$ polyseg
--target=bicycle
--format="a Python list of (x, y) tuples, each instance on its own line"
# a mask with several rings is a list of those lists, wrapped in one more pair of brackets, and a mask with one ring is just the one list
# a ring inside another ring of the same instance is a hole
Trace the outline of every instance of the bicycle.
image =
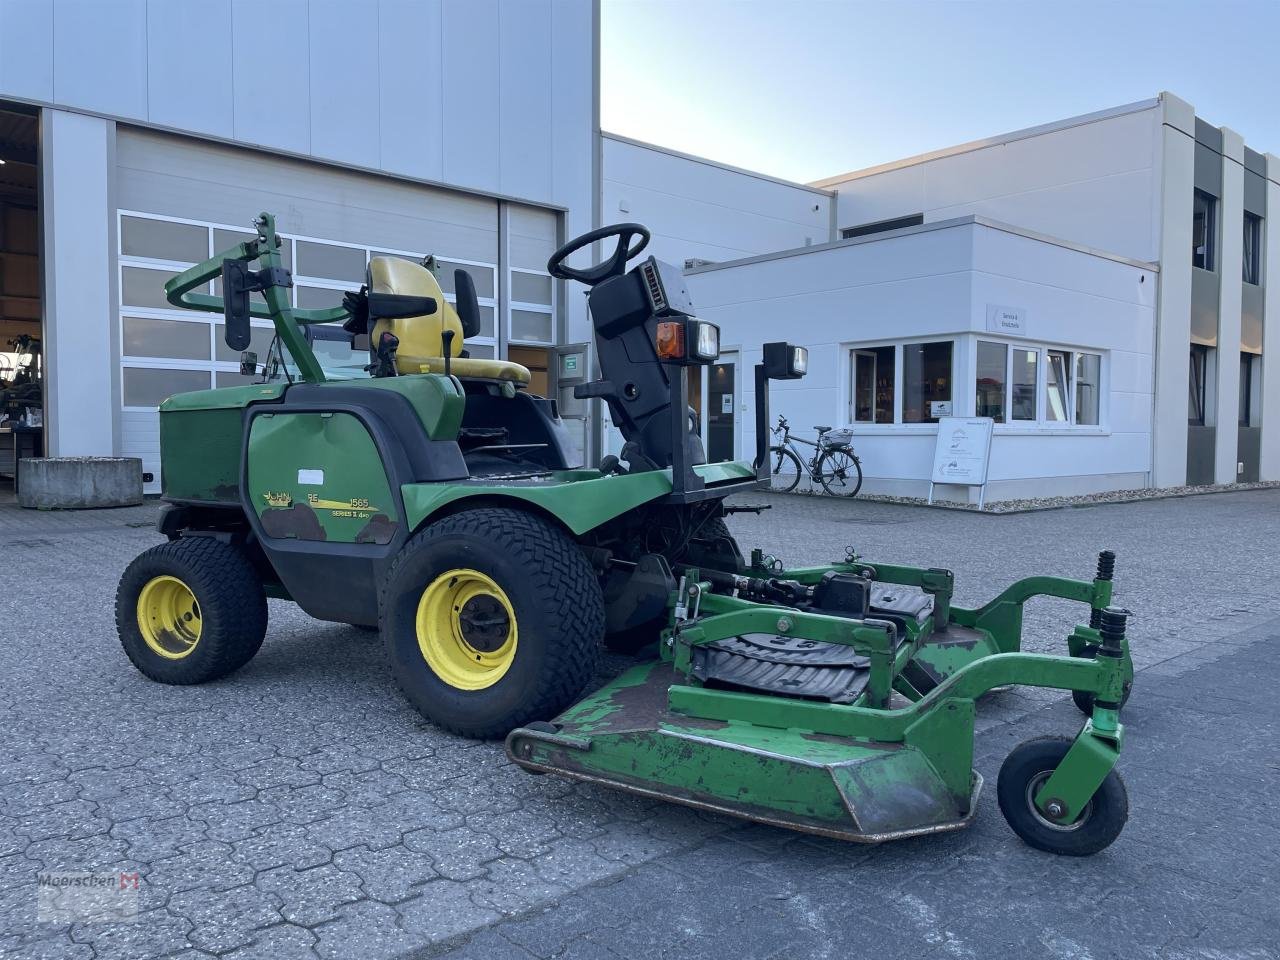
[[(819, 436), (816, 442), (791, 435), (787, 419), (780, 415), (772, 433), (781, 439), (769, 449), (772, 463), (770, 489), (776, 492), (790, 492), (796, 488), (803, 472), (832, 496), (849, 497), (856, 495), (860, 489), (863, 477), (860, 461), (850, 445), (851, 432), (847, 430), (834, 431), (830, 426), (815, 426)], [(812, 456), (807, 462), (800, 454), (797, 443), (815, 448)], [(783, 472), (786, 467), (794, 467), (791, 471)]]

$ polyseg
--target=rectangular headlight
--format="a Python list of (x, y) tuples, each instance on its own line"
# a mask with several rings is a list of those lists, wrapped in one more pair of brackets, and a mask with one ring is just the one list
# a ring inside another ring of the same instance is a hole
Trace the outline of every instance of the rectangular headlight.
[(717, 359), (720, 353), (720, 332), (716, 325), (705, 321), (691, 320), (689, 325), (697, 327), (697, 332), (693, 350), (694, 358), (700, 361), (709, 363)]
[(790, 371), (795, 377), (803, 377), (807, 372), (808, 352), (807, 348), (796, 346), (792, 348)]
[(806, 375), (808, 362), (808, 348), (791, 345), (786, 342), (772, 342), (763, 344), (763, 364), (765, 376), (771, 380), (799, 379)]

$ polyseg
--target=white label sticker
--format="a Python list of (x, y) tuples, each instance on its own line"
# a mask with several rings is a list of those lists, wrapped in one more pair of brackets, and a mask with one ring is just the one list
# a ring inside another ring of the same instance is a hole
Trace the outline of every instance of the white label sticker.
[(297, 475), (297, 482), (301, 485), (324, 485), (324, 471), (320, 469), (299, 469)]

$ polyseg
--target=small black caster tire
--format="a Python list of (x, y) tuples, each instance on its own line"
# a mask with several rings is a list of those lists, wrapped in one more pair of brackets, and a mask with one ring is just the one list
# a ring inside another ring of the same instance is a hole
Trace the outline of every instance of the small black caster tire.
[(1032, 799), (1040, 786), (1058, 766), (1072, 745), (1070, 738), (1045, 737), (1025, 741), (1014, 749), (1004, 761), (998, 777), (997, 796), (1001, 811), (1012, 830), (1027, 844), (1042, 851), (1069, 856), (1090, 856), (1108, 847), (1121, 834), (1128, 817), (1127, 789), (1117, 770), (1110, 771), (1079, 818), (1070, 825), (1056, 824), (1048, 819), (1035, 807)]
[[(1095, 696), (1092, 692), (1072, 690), (1072, 698), (1077, 708), (1086, 716), (1092, 716)], [(1096, 659), (1098, 645), (1090, 644), (1085, 646), (1077, 656), (1084, 659)], [(1132, 689), (1133, 683), (1131, 680), (1124, 682), (1121, 703), (1121, 709), (1128, 702)]]
[(264, 587), (251, 561), (239, 547), (213, 537), (186, 537), (147, 549), (128, 566), (118, 586), (115, 611), (118, 632), (124, 651), (136, 668), (150, 679), (166, 684), (187, 685), (208, 682), (230, 674), (247, 664), (260, 649), (266, 632), (268, 613)]

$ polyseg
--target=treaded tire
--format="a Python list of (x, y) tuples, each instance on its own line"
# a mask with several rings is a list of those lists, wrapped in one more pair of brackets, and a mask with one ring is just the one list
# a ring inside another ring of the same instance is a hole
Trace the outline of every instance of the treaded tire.
[[(171, 685), (189, 685), (207, 682), (229, 675), (248, 663), (256, 655), (264, 640), (268, 618), (266, 598), (262, 583), (249, 558), (237, 546), (209, 537), (186, 537), (147, 549), (127, 567), (118, 586), (115, 611), (118, 632), (124, 651), (136, 668), (152, 680)], [(147, 646), (138, 623), (137, 602), (143, 587), (156, 576), (178, 577), (193, 593), (199, 606), (201, 623), (200, 636), (191, 652), (180, 659), (165, 658)]]
[[(1072, 690), (1072, 698), (1077, 708), (1086, 716), (1092, 716), (1095, 697), (1093, 693), (1086, 691)], [(1085, 659), (1096, 659), (1098, 644), (1088, 644), (1083, 648), (1078, 656)], [(1124, 683), (1122, 692), (1121, 709), (1128, 702), (1134, 681), (1130, 680)]]
[(1056, 769), (1071, 746), (1072, 739), (1052, 736), (1030, 739), (1017, 746), (1003, 762), (998, 778), (997, 795), (1000, 808), (1011, 829), (1028, 845), (1047, 852), (1071, 856), (1088, 856), (1103, 850), (1118, 837), (1127, 821), (1128, 811), (1127, 790), (1119, 773), (1113, 769), (1106, 776), (1077, 823), (1069, 829), (1054, 826), (1042, 817), (1030, 801), (1030, 785)]
[[(498, 738), (531, 721), (551, 719), (572, 703), (594, 673), (604, 628), (603, 600), (595, 571), (577, 544), (559, 529), (530, 513), (508, 508), (485, 507), (462, 511), (431, 524), (406, 542), (386, 575), (380, 594), (381, 632), (394, 676), (408, 700), (424, 717), (446, 730), (477, 739)], [(417, 607), (426, 587), (441, 574), (464, 566), (489, 576), (506, 593), (514, 612), (518, 636), (514, 658), (507, 672), (489, 687), (466, 691), (445, 682), (430, 668), (419, 646), (416, 628)]]

